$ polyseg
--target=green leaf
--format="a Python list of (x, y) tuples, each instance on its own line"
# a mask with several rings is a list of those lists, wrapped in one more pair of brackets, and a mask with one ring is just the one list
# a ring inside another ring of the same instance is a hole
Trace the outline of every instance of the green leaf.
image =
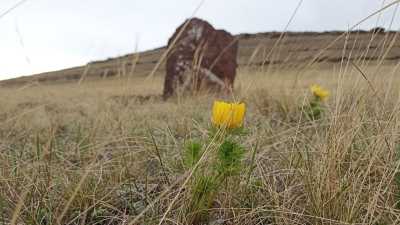
[(243, 147), (242, 147), (234, 141), (229, 139), (226, 139), (219, 148), (218, 151), (217, 160), (218, 158), (217, 165), (217, 170), (219, 175), (224, 177), (225, 178), (236, 175), (239, 173), (242, 167), (241, 162), (244, 156), (244, 151)]
[(184, 154), (184, 165), (189, 168), (193, 167), (200, 159), (203, 153), (203, 147), (201, 143), (196, 141), (192, 141), (186, 146)]

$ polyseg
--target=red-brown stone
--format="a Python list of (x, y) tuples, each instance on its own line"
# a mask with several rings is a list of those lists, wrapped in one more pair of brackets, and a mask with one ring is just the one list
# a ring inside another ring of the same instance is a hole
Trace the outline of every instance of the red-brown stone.
[(206, 21), (196, 18), (192, 18), (181, 25), (169, 40), (168, 45), (169, 52), (167, 56), (166, 69), (167, 73), (165, 79), (163, 96), (166, 98), (179, 93), (197, 91), (201, 89), (224, 91), (232, 90), (236, 73), (237, 64), (238, 42), (231, 34), (223, 30), (217, 30)]

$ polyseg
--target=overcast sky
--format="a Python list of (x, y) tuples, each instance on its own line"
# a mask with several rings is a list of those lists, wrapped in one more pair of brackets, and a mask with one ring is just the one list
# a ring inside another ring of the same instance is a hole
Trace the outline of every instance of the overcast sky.
[[(93, 60), (104, 59), (134, 52), (137, 46), (138, 50), (145, 50), (165, 45), (169, 37), (185, 18), (190, 17), (202, 0), (27, 0), (26, 2), (0, 19), (0, 79), (8, 78), (81, 65)], [(206, 0), (195, 16), (208, 20), (216, 27), (225, 29), (235, 34), (245, 32), (249, 33), (276, 30), (283, 30), (300, 0)], [(345, 30), (384, 5), (395, 0), (304, 0), (288, 30), (302, 31)], [(375, 17), (363, 24), (360, 28), (369, 29), (376, 25), (388, 27), (396, 7), (392, 7), (379, 19)], [(0, 15), (16, 4), (20, 0), (0, 0)], [(396, 17), (392, 29), (399, 29), (400, 23), (400, 18)]]

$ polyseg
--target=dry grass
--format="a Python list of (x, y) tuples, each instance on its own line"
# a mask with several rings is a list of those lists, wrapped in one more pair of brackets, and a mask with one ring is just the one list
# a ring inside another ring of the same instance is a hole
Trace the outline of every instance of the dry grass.
[[(185, 144), (194, 139), (203, 140), (207, 137), (210, 124), (210, 109), (213, 100), (222, 96), (202, 95), (162, 101), (158, 98), (163, 79), (156, 77), (151, 80), (140, 79), (86, 82), (80, 85), (75, 84), (32, 87), (17, 90), (5, 89), (1, 91), (0, 130), (0, 223), (31, 224), (157, 224), (164, 215), (164, 224), (186, 224), (185, 209), (190, 196), (191, 173), (181, 164)], [(340, 66), (336, 68), (310, 68), (294, 82), (298, 70), (240, 71), (234, 98), (244, 100), (248, 106), (245, 129), (247, 133), (240, 138), (246, 149), (245, 168), (241, 175), (219, 192), (209, 213), (214, 224), (399, 224), (400, 218), (397, 202), (399, 198), (398, 173), (399, 102), (397, 69), (396, 65), (371, 66), (361, 68), (368, 74), (379, 72), (379, 78), (369, 77), (376, 94), (361, 75), (352, 67)], [(321, 120), (310, 121), (301, 109), (310, 96), (308, 86), (317, 82), (333, 92), (326, 106), (327, 110)], [(255, 168), (250, 169), (252, 154), (255, 150)], [(205, 167), (209, 161), (204, 160), (199, 163)]]
[[(251, 51), (244, 49), (246, 57), (239, 72), (233, 96), (207, 94), (188, 96), (162, 101), (160, 97), (163, 80), (158, 76), (147, 79), (127, 73), (124, 65), (120, 76), (115, 76), (113, 80), (83, 80), (79, 83), (45, 85), (34, 84), (16, 89), (4, 88), (0, 91), (0, 224), (33, 224), (37, 225), (64, 224), (202, 224), (196, 215), (207, 215), (208, 224), (241, 224), (245, 225), (264, 224), (290, 225), (295, 224), (358, 224), (379, 225), (400, 224), (400, 158), (399, 133), (400, 127), (399, 64), (393, 64), (398, 58), (390, 55), (391, 50), (398, 50), (397, 33), (392, 32), (388, 36), (381, 34), (378, 42), (364, 33), (361, 48), (357, 33), (352, 38), (341, 35), (345, 40), (339, 43), (330, 41), (325, 52), (319, 52), (327, 45), (313, 42), (307, 47), (304, 43), (295, 51), (306, 52), (306, 56), (289, 60), (293, 49), (288, 40), (285, 48), (285, 36), (275, 39), (268, 46), (277, 46), (276, 52), (264, 46), (256, 39), (242, 41), (254, 42)], [(246, 150), (241, 173), (218, 185), (218, 190), (208, 189), (206, 179), (202, 179), (211, 168), (220, 144), (217, 139), (208, 142), (211, 131), (210, 117), (212, 101), (222, 99), (244, 101), (248, 108), (243, 132), (237, 139)], [(320, 119), (310, 119), (307, 112), (310, 99), (309, 86), (318, 83), (331, 91), (331, 97), (323, 106), (325, 110)], [(203, 154), (192, 169), (183, 164), (187, 145), (198, 141), (207, 143)], [(196, 198), (212, 192), (211, 207), (197, 207)], [(325, 57), (324, 53), (334, 58), (330, 63), (308, 64), (303, 62)], [(360, 66), (359, 72), (349, 60)], [(289, 63), (298, 59), (301, 63)]]

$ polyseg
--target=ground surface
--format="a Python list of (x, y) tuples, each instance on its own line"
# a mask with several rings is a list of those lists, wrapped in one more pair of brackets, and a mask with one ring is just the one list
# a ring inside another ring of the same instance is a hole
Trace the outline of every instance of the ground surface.
[[(310, 64), (306, 63), (256, 66), (260, 59), (252, 59), (249, 66), (241, 66), (233, 94), (226, 96), (202, 93), (192, 96), (179, 96), (166, 101), (160, 99), (163, 81), (161, 76), (146, 77), (134, 72), (132, 76), (118, 76), (107, 79), (83, 80), (79, 82), (34, 83), (15, 87), (6, 86), (0, 90), (0, 224), (248, 224), (400, 224), (399, 128), (400, 124), (399, 63), (394, 60), (353, 60), (363, 74), (349, 61), (358, 51), (366, 53), (367, 49), (348, 51), (342, 46), (343, 57), (338, 62)], [(247, 110), (243, 131), (232, 139), (244, 148), (244, 156), (235, 165), (241, 169), (214, 186), (207, 186), (207, 177), (213, 177), (218, 160), (222, 138), (216, 138), (210, 121), (212, 104), (217, 99), (246, 102)], [(327, 101), (321, 103), (324, 112), (317, 118), (309, 118), (309, 104), (313, 97), (308, 87), (313, 84), (320, 84), (332, 93)], [(196, 167), (186, 166), (188, 144), (202, 142), (204, 156), (197, 161)], [(382, 53), (396, 51), (394, 45), (384, 45), (388, 48), (376, 48), (376, 52)], [(313, 44), (303, 43), (304, 48), (313, 48)], [(242, 39), (248, 42), (256, 40)]]

